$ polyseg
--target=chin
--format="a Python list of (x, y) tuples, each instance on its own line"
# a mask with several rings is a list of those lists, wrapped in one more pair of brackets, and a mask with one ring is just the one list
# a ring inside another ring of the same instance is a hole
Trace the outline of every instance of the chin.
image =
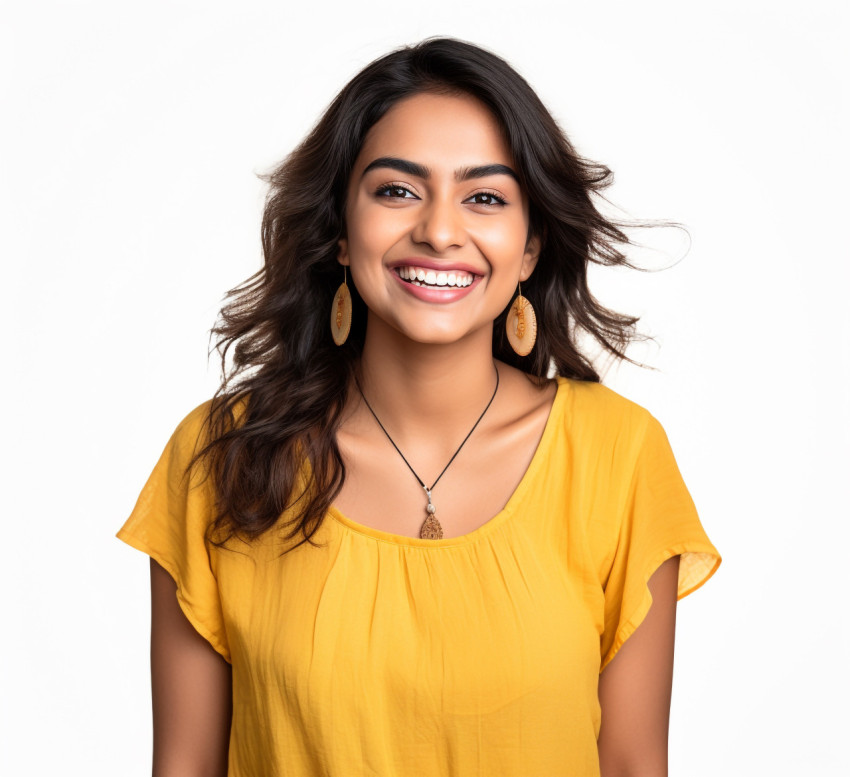
[(404, 333), (409, 340), (417, 344), (424, 345), (450, 345), (460, 341), (462, 337), (452, 333), (441, 334), (432, 332), (424, 333), (411, 334), (413, 333)]
[(447, 330), (442, 330), (434, 327), (430, 327), (426, 329), (403, 329), (399, 332), (406, 338), (415, 343), (423, 345), (445, 346), (454, 344), (470, 338), (473, 333), (466, 331), (459, 331), (455, 329)]
[(470, 327), (470, 322), (461, 320), (455, 316), (438, 316), (404, 316), (381, 318), (375, 316), (372, 323), (375, 328), (374, 335), (377, 342), (390, 342), (394, 339), (399, 338), (404, 341), (409, 341), (411, 345), (423, 345), (446, 346), (481, 337), (486, 341), (489, 347), (492, 340), (492, 333), (488, 327), (482, 327), (488, 330), (486, 334), (478, 329)]

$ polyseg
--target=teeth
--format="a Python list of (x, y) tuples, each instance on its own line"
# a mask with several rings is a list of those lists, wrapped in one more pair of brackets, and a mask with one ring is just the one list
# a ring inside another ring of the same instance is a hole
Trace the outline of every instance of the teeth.
[(470, 273), (453, 271), (449, 272), (439, 272), (411, 266), (395, 268), (400, 277), (417, 286), (446, 287), (445, 286), (462, 288), (470, 285), (475, 277)]

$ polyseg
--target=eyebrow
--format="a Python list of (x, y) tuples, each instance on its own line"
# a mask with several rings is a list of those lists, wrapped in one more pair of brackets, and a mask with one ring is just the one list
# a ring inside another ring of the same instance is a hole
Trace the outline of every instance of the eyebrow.
[[(394, 157), (380, 157), (369, 163), (364, 170), (361, 177), (366, 175), (370, 171), (377, 168), (389, 168), (410, 175), (424, 179), (430, 178), (431, 172), (428, 167), (408, 160)], [(506, 175), (511, 177), (519, 184), (519, 178), (516, 172), (506, 165), (495, 163), (477, 166), (468, 166), (456, 169), (454, 179), (458, 182), (495, 175)]]

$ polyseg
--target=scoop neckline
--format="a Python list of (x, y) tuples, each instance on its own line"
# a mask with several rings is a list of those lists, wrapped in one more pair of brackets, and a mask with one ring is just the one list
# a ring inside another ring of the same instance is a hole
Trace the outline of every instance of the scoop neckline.
[(416, 548), (447, 548), (471, 543), (489, 534), (503, 524), (513, 513), (517, 506), (523, 499), (544, 459), (544, 451), (549, 447), (550, 439), (554, 435), (557, 417), (567, 391), (568, 379), (561, 376), (556, 376), (558, 385), (543, 432), (530, 462), (519, 483), (502, 509), (482, 525), (470, 532), (454, 537), (439, 539), (427, 539), (397, 534), (361, 524), (346, 516), (333, 503), (329, 506), (328, 513), (337, 523), (358, 534), (395, 545)]

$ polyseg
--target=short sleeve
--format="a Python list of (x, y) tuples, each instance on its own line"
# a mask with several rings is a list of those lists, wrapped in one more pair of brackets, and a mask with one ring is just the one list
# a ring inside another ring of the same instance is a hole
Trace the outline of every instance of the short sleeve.
[(231, 658), (223, 617), (219, 589), (214, 571), (213, 548), (205, 538), (206, 529), (214, 516), (210, 479), (204, 478), (195, 466), (188, 475), (186, 469), (197, 447), (208, 407), (208, 402), (191, 412), (175, 430), (140, 494), (132, 513), (116, 535), (120, 540), (154, 558), (171, 576), (177, 584), (177, 598), (182, 610), (197, 631), (230, 663)]
[(608, 578), (604, 586), (604, 629), (601, 641), (601, 672), (643, 620), (648, 612), (652, 601), (647, 582), (660, 565), (669, 558), (680, 555), (677, 599), (681, 599), (701, 586), (715, 573), (721, 561), (721, 557), (703, 529), (694, 504), (680, 473), (667, 437), (660, 423), (649, 414), (643, 438), (638, 450), (632, 478), (620, 523), (616, 549)]

